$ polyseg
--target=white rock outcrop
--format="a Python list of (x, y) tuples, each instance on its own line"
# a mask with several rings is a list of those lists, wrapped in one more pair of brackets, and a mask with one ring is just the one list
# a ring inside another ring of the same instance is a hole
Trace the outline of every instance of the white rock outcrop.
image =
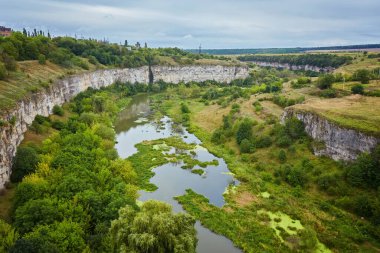
[[(16, 152), (17, 147), (23, 139), (28, 126), (32, 123), (36, 115), (48, 116), (51, 112), (54, 105), (61, 105), (69, 100), (79, 93), (91, 87), (96, 89), (110, 85), (117, 80), (124, 82), (138, 83), (149, 83), (149, 67), (141, 67), (130, 69), (115, 69), (99, 70), (92, 72), (71, 76), (57, 81), (44, 90), (33, 94), (27, 98), (19, 101), (13, 109), (6, 112), (1, 112), (0, 120), (4, 122), (12, 122), (11, 118), (15, 120), (14, 124), (8, 124), (0, 128), (0, 189), (4, 187), (5, 182), (9, 181), (11, 170), (12, 160)], [(153, 76), (153, 81), (163, 80), (167, 82), (178, 83), (182, 81), (186, 82), (193, 81), (199, 82), (209, 80), (214, 80), (220, 82), (230, 82), (235, 79), (244, 78), (248, 76), (248, 68), (244, 67), (226, 66), (181, 66), (177, 67), (161, 66), (153, 66), (151, 69)]]
[(352, 129), (344, 128), (328, 120), (321, 116), (311, 112), (299, 111), (290, 107), (286, 108), (282, 116), (282, 122), (291, 117), (296, 117), (304, 123), (306, 133), (314, 139), (323, 143), (324, 148), (314, 148), (315, 155), (324, 155), (330, 157), (335, 160), (345, 160), (347, 161), (356, 159), (361, 152), (370, 152), (380, 143), (380, 139)]

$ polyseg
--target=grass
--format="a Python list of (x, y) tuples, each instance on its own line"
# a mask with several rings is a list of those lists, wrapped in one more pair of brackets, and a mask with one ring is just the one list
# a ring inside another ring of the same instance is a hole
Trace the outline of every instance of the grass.
[[(216, 145), (210, 141), (212, 132), (222, 124), (222, 116), (228, 113), (232, 103), (226, 108), (213, 104), (207, 106), (193, 98), (188, 98), (172, 95), (168, 101), (164, 101), (166, 114), (175, 117), (179, 114), (180, 101), (185, 101), (191, 110), (189, 131), (195, 134), (209, 151), (215, 155), (224, 159), (241, 184), (232, 190), (226, 191), (225, 198), (227, 204), (222, 208), (217, 208), (209, 204), (207, 199), (189, 190), (186, 195), (177, 197), (180, 202), (187, 211), (198, 219), (208, 228), (231, 239), (235, 244), (246, 252), (285, 252), (289, 251), (314, 252), (329, 252), (329, 249), (335, 252), (377, 252), (380, 247), (380, 243), (375, 238), (375, 228), (368, 222), (334, 205), (334, 195), (320, 190), (317, 185), (317, 181), (320, 175), (332, 174), (339, 180), (343, 180), (337, 176), (343, 174), (344, 166), (328, 158), (314, 156), (310, 148), (313, 143), (306, 139), (293, 143), (290, 148), (280, 148), (275, 145), (265, 148), (259, 148), (252, 154), (240, 154), (239, 150), (234, 139), (229, 139), (221, 145)], [(249, 115), (260, 123), (252, 129), (257, 135), (268, 134), (273, 126), (265, 121), (268, 115), (278, 115), (282, 114), (282, 108), (277, 108), (271, 101), (260, 101), (264, 109), (260, 112), (256, 112), (253, 106), (243, 106), (257, 99), (256, 95), (248, 100), (237, 100), (241, 110), (235, 117), (242, 117)], [(282, 164), (277, 157), (281, 149), (285, 150), (287, 158), (285, 163), (294, 166), (299, 166), (304, 160), (309, 162), (312, 166), (306, 172), (309, 180), (304, 188), (291, 186), (284, 182), (278, 181), (275, 174)], [(270, 218), (266, 215), (259, 214), (258, 210), (265, 210), (274, 214), (280, 212), (293, 220), (299, 220), (304, 229), (297, 231), (297, 235), (289, 233), (283, 228), (279, 227), (283, 236), (284, 243), (277, 237), (275, 231), (270, 226)], [(347, 196), (356, 196), (360, 194), (368, 194), (375, 197), (375, 192), (364, 191), (347, 185), (340, 186)], [(328, 109), (328, 103), (334, 99), (323, 100)], [(351, 101), (356, 106), (361, 104)]]
[(374, 97), (366, 97), (358, 95), (346, 96), (348, 97), (329, 99), (309, 99), (306, 103), (293, 106), (295, 110), (305, 111), (315, 113), (343, 127), (353, 129), (379, 137), (380, 137), (380, 116), (379, 112), (380, 104), (380, 98)]
[[(10, 76), (5, 80), (0, 80), (0, 111), (14, 107), (17, 101), (33, 93), (44, 89), (52, 84), (56, 80), (64, 76), (84, 72), (86, 71), (77, 67), (69, 69), (64, 68), (49, 62), (49, 61), (44, 65), (39, 64), (38, 61), (24, 61), (22, 62), (18, 62), (18, 69), (14, 72), (10, 72)], [(95, 68), (93, 65), (89, 64), (91, 71)]]

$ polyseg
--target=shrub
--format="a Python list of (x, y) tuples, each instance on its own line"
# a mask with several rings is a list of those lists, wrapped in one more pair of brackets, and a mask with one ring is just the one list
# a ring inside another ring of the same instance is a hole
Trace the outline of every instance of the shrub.
[(239, 145), (245, 139), (250, 140), (252, 137), (252, 129), (253, 123), (250, 119), (246, 118), (240, 123), (240, 124), (236, 134), (236, 140)]
[(218, 129), (214, 131), (211, 138), (211, 141), (216, 144), (220, 144), (224, 142), (224, 135), (222, 130)]
[(43, 65), (46, 64), (46, 56), (42, 54), (41, 53), (38, 57), (38, 60), (39, 64)]
[(65, 127), (65, 123), (61, 121), (53, 121), (52, 123), (52, 127), (57, 130), (61, 130)]
[(329, 88), (330, 89), (323, 90), (322, 93), (321, 91), (319, 95), (322, 97), (327, 98), (335, 98), (337, 95), (337, 93), (335, 89)]
[(318, 88), (323, 89), (327, 89), (331, 88), (333, 83), (334, 83), (335, 79), (334, 75), (330, 74), (326, 74), (318, 78), (317, 85)]
[(286, 162), (287, 158), (285, 151), (282, 149), (279, 151), (278, 158), (281, 163), (282, 163)]
[(359, 84), (357, 84), (351, 87), (351, 89), (352, 93), (355, 94), (364, 94), (364, 89), (363, 85)]
[(184, 113), (190, 113), (190, 110), (186, 104), (182, 103), (181, 104), (181, 112)]
[(15, 158), (13, 163), (12, 170), (11, 178), (12, 182), (20, 182), (24, 176), (34, 172), (35, 168), (39, 161), (38, 155), (35, 149), (34, 149), (30, 147), (18, 147)]
[(62, 107), (58, 105), (54, 105), (52, 112), (56, 115), (61, 116), (65, 115), (64, 114), (64, 111)]
[(243, 139), (240, 144), (240, 149), (241, 153), (250, 153), (251, 151), (251, 146), (252, 146), (250, 141), (247, 139)]
[(370, 79), (370, 74), (371, 74), (369, 70), (365, 69), (360, 69), (356, 71), (355, 71), (352, 78), (355, 81), (359, 81), (363, 84), (368, 84)]
[(285, 121), (285, 132), (293, 139), (298, 139), (304, 136), (305, 136), (304, 123), (298, 119), (294, 117), (290, 118)]
[(268, 136), (260, 136), (256, 141), (256, 145), (254, 145), (258, 148), (266, 148), (271, 146), (272, 144), (272, 139)]
[(276, 142), (279, 147), (284, 147), (282, 148), (289, 147), (292, 143), (292, 141), (290, 137), (286, 135), (284, 135), (277, 138)]
[(7, 74), (7, 69), (6, 69), (4, 64), (1, 62), (0, 63), (0, 80), (4, 80), (6, 78)]

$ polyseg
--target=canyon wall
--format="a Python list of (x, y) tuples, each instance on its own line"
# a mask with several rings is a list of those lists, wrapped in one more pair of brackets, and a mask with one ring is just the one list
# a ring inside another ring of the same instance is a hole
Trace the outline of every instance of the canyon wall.
[(331, 72), (335, 69), (331, 67), (327, 67), (323, 68), (315, 66), (307, 65), (292, 65), (287, 63), (269, 62), (255, 61), (251, 61), (251, 63), (255, 64), (262, 67), (271, 67), (281, 69), (297, 70), (301, 70), (308, 71), (308, 70), (318, 72)]
[(61, 105), (69, 100), (79, 93), (91, 87), (96, 89), (110, 85), (117, 80), (134, 83), (136, 82), (143, 83), (156, 82), (160, 80), (174, 83), (194, 81), (199, 82), (209, 80), (214, 80), (220, 82), (230, 82), (235, 79), (244, 78), (248, 77), (248, 69), (244, 67), (224, 66), (181, 66), (177, 67), (161, 66), (154, 66), (150, 68), (153, 75), (153, 80), (150, 80), (149, 67), (144, 67), (129, 69), (115, 69), (99, 70), (92, 72), (68, 77), (57, 81), (47, 88), (42, 91), (32, 94), (28, 97), (18, 102), (12, 110), (5, 112), (1, 112), (0, 120), (3, 122), (12, 122), (0, 127), (0, 190), (10, 178), (12, 160), (16, 152), (17, 147), (21, 142), (28, 127), (33, 121), (36, 115), (48, 116), (52, 111), (53, 105)]
[(304, 123), (306, 133), (314, 139), (322, 143), (321, 147), (314, 147), (314, 151), (315, 155), (324, 155), (330, 157), (335, 160), (345, 160), (347, 161), (356, 159), (361, 152), (371, 152), (380, 141), (380, 139), (355, 130), (342, 127), (328, 120), (321, 116), (314, 113), (295, 110), (291, 107), (285, 109), (285, 111), (282, 116), (282, 124), (287, 118), (296, 117)]

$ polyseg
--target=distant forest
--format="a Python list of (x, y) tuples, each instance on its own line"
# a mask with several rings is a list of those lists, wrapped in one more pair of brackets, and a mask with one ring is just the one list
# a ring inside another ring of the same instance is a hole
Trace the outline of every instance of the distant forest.
[[(340, 50), (361, 49), (376, 48), (380, 48), (380, 44), (368, 44), (366, 45), (356, 45), (342, 46), (320, 47), (307, 47), (303, 48), (299, 47), (295, 48), (273, 48), (251, 49), (202, 49), (202, 53), (206, 54), (223, 55), (246, 54), (277, 54), (296, 53), (300, 53), (308, 51), (317, 50)], [(185, 50), (193, 53), (198, 53), (200, 49), (189, 49)]]
[(253, 55), (239, 56), (238, 59), (242, 61), (254, 61), (274, 63), (286, 63), (292, 65), (309, 65), (323, 68), (327, 67), (331, 67), (336, 68), (347, 63), (350, 63), (353, 59), (349, 56), (340, 56), (329, 54), (303, 54), (299, 55)]

